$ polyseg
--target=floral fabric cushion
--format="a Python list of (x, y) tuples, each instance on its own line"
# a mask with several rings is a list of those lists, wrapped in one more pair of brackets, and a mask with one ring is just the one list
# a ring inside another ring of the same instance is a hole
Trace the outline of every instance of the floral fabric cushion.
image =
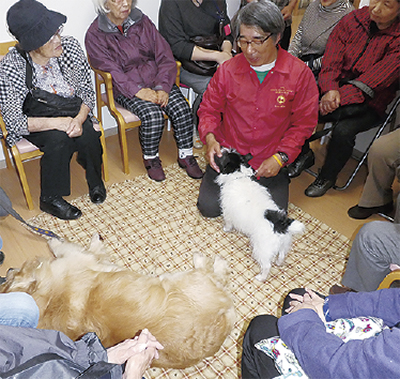
[[(349, 319), (339, 319), (325, 323), (327, 333), (331, 333), (339, 337), (345, 342), (352, 340), (359, 340), (369, 338), (377, 335), (386, 327), (381, 319), (372, 317), (361, 317)], [(259, 341), (254, 347), (262, 351), (275, 360), (275, 364), (281, 375), (275, 379), (284, 379), (297, 378), (308, 379), (307, 375), (305, 374), (295, 356), (292, 352), (279, 337), (273, 337)]]

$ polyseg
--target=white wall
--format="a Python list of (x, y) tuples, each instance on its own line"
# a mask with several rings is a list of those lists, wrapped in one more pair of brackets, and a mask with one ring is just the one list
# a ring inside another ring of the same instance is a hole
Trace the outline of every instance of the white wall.
[[(64, 29), (64, 35), (74, 35), (81, 43), (84, 47), (84, 36), (88, 27), (96, 16), (91, 0), (40, 0), (49, 9), (57, 11), (67, 16), (67, 22)], [(8, 10), (16, 1), (14, 0), (0, 0), (0, 42), (6, 42), (14, 39), (8, 32), (6, 20), (6, 14)], [(149, 16), (156, 25), (158, 25), (158, 13), (159, 5), (161, 0), (138, 0), (137, 5), (143, 12)], [(116, 126), (115, 120), (109, 115), (107, 111), (103, 111), (104, 124), (104, 128), (109, 129)], [(227, 0), (228, 4), (228, 13), (231, 17), (235, 13), (239, 6), (240, 0)], [(3, 165), (4, 157), (2, 153), (2, 149), (0, 149), (0, 169)], [(189, 0), (181, 0), (184, 1), (191, 1)]]

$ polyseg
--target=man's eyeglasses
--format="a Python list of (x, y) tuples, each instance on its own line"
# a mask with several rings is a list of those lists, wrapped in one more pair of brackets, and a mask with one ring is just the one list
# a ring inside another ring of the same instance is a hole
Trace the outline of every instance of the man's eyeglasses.
[(250, 46), (254, 47), (255, 48), (260, 48), (272, 35), (273, 34), (269, 34), (269, 35), (263, 38), (264, 37), (257, 37), (254, 39), (250, 41), (248, 41), (243, 37), (239, 37), (237, 38), (237, 42), (238, 46), (242, 49), (247, 48)]
[(56, 37), (60, 37), (63, 31), (64, 27), (62, 24), (57, 31), (55, 33), (50, 39), (49, 42), (53, 42), (54, 41)]

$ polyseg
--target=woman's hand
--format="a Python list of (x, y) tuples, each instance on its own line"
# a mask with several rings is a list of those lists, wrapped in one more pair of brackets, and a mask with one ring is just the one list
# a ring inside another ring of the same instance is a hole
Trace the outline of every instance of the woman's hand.
[(334, 111), (335, 110), (340, 106), (340, 95), (339, 91), (335, 90), (331, 90), (324, 94), (321, 99), (320, 102), (319, 106), (320, 114), (323, 116)]
[(221, 147), (219, 143), (215, 138), (214, 134), (210, 133), (208, 133), (206, 137), (207, 151), (206, 156), (208, 160), (210, 165), (213, 169), (219, 173), (220, 172), (219, 168), (216, 164), (214, 159), (214, 155), (216, 155), (220, 158), (222, 156)]
[(148, 348), (141, 353), (133, 356), (126, 361), (125, 371), (123, 375), (123, 379), (142, 379), (144, 373), (151, 365), (152, 360), (155, 358), (155, 354), (157, 354), (157, 350), (154, 348)]
[(107, 349), (108, 361), (109, 363), (122, 364), (126, 363), (124, 378), (131, 379), (141, 378), (144, 372), (150, 365), (153, 359), (158, 359), (158, 350), (163, 349), (163, 347), (147, 329), (144, 329), (139, 335), (132, 339), (127, 340), (111, 348)]
[(82, 135), (83, 131), (82, 124), (79, 118), (71, 118), (69, 125), (67, 125), (65, 132), (71, 138), (78, 137)]
[(325, 318), (323, 312), (324, 299), (317, 294), (313, 291), (306, 288), (306, 292), (303, 296), (301, 295), (290, 293), (289, 295), (294, 300), (290, 302), (290, 307), (285, 310), (289, 314), (293, 313), (301, 309), (311, 309), (315, 311), (321, 319), (321, 320), (325, 322)]
[(135, 96), (142, 100), (148, 101), (153, 103), (158, 104), (158, 96), (157, 92), (149, 88), (142, 88), (137, 92)]
[(169, 94), (166, 92), (162, 90), (161, 90), (157, 91), (158, 100), (157, 103), (158, 104), (162, 107), (166, 107), (168, 103), (169, 99)]
[(256, 172), (256, 177), (262, 177), (262, 176), (267, 178), (276, 176), (279, 172), (281, 167), (274, 157), (272, 155), (271, 157), (263, 161), (262, 163)]

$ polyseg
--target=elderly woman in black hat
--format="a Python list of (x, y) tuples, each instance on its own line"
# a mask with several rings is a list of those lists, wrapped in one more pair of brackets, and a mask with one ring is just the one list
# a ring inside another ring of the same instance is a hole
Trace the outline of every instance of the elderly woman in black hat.
[[(90, 198), (93, 203), (102, 203), (106, 197), (106, 191), (101, 177), (102, 149), (100, 141), (100, 133), (93, 128), (92, 112), (95, 102), (94, 92), (91, 80), (90, 69), (82, 49), (77, 40), (72, 37), (61, 37), (62, 26), (66, 21), (66, 16), (50, 10), (35, 0), (19, 0), (7, 11), (7, 21), (10, 31), (19, 43), (0, 61), (0, 108), (8, 132), (7, 143), (11, 146), (22, 138), (26, 138), (40, 149), (44, 154), (41, 159), (41, 186), (40, 209), (59, 218), (69, 220), (81, 217), (81, 211), (62, 198), (70, 194), (70, 161), (74, 152), (78, 152), (77, 162), (85, 169)], [(32, 99), (30, 88), (44, 90), (44, 98), (57, 97), (57, 102), (61, 102), (56, 111), (39, 112), (40, 104)], [(63, 112), (64, 104), (75, 103), (71, 114), (70, 110)]]

